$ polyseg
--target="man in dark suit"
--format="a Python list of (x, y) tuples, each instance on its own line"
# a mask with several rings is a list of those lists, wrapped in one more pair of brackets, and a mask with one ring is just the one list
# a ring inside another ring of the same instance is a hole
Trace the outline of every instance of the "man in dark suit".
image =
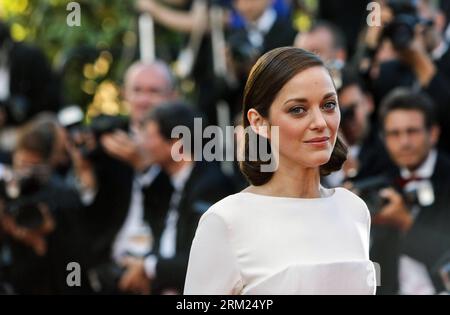
[(244, 27), (238, 31), (243, 32), (247, 38), (246, 39), (251, 45), (259, 50), (262, 54), (275, 48), (292, 45), (295, 37), (295, 32), (289, 19), (285, 17), (278, 16), (274, 8), (272, 8), (272, 1), (268, 0), (233, 0), (233, 6), (236, 10), (244, 19)]
[[(122, 128), (102, 134), (98, 140), (96, 153), (88, 157), (97, 179), (97, 190), (95, 196), (83, 213), (82, 219), (88, 258), (87, 269), (92, 270), (91, 274), (100, 279), (100, 285), (93, 289), (97, 292), (117, 293), (114, 280), (120, 272), (119, 268), (112, 262), (113, 257), (116, 261), (130, 250), (130, 239), (134, 237), (134, 232), (140, 229), (143, 215), (142, 190), (143, 186), (148, 185), (159, 176), (164, 176), (155, 168), (150, 167), (150, 163), (141, 149), (140, 125), (143, 118), (155, 106), (173, 99), (176, 95), (174, 82), (168, 66), (164, 62), (157, 61), (150, 64), (145, 64), (138, 62), (129, 67), (125, 75), (123, 91), (123, 95), (129, 106), (130, 113), (129, 120)], [(140, 180), (144, 177), (149, 178), (145, 184)], [(112, 285), (106, 284), (102, 285), (101, 282), (107, 282)], [(137, 220), (129, 218), (142, 218)]]
[[(150, 115), (144, 124), (146, 139), (144, 146), (152, 158), (152, 162), (160, 165), (164, 172), (168, 174), (173, 191), (168, 201), (168, 195), (160, 194), (154, 184), (146, 193), (146, 215), (151, 225), (154, 237), (154, 242), (151, 254), (144, 259), (130, 259), (126, 260), (127, 269), (120, 283), (122, 289), (134, 292), (146, 293), (150, 292), (149, 284), (151, 284), (151, 293), (158, 294), (181, 293), (183, 289), (190, 248), (201, 215), (214, 203), (234, 192), (230, 180), (225, 177), (216, 163), (212, 162), (194, 161), (194, 132), (195, 115), (186, 104), (174, 103), (157, 107)], [(172, 130), (178, 126), (183, 126), (190, 134), (183, 134), (182, 140), (171, 139)], [(161, 203), (161, 197), (165, 202), (165, 207), (153, 207), (152, 204)]]
[(386, 41), (391, 43), (395, 53), (394, 58), (381, 62), (378, 70), (371, 72), (377, 76), (371, 82), (376, 105), (393, 89), (400, 86), (413, 87), (427, 93), (433, 100), (436, 106), (437, 117), (441, 130), (441, 135), (438, 146), (450, 154), (450, 118), (448, 107), (450, 100), (450, 92), (448, 88), (450, 84), (450, 54), (447, 43), (442, 33), (443, 29), (443, 20), (433, 1), (422, 1), (419, 7), (409, 7), (410, 13), (425, 21), (431, 21), (425, 25), (418, 26), (422, 31), (414, 33), (414, 37), (409, 41), (405, 47), (396, 43), (388, 29), (383, 30), (380, 41)]
[(439, 137), (439, 131), (434, 113), (433, 103), (426, 95), (414, 92), (408, 89), (398, 89), (390, 93), (383, 102), (380, 111), (380, 115), (386, 147), (397, 168), (389, 176), (393, 188), (383, 189), (379, 195), (387, 202), (373, 218), (371, 259), (381, 265), (381, 286), (377, 291), (381, 294), (434, 294), (443, 290), (443, 281), (439, 278), (438, 273), (442, 259), (450, 247), (450, 214), (448, 189), (450, 185), (450, 160), (445, 154), (435, 148)]
[(237, 28), (230, 29), (227, 37), (227, 41), (236, 72), (239, 79), (241, 75), (246, 76), (258, 57), (271, 50), (280, 47), (293, 45), (296, 33), (289, 18), (278, 16), (272, 5), (272, 1), (268, 0), (233, 0), (232, 3), (235, 10), (243, 19), (243, 25)]
[[(212, 115), (211, 111), (215, 109), (215, 105), (218, 100), (225, 100), (230, 106), (230, 117), (234, 117), (240, 112), (244, 87), (247, 80), (247, 76), (254, 64), (261, 55), (273, 49), (280, 47), (293, 45), (296, 33), (293, 27), (290, 18), (277, 13), (270, 0), (230, 0), (235, 12), (240, 18), (240, 23), (237, 25), (230, 25), (226, 33), (227, 59), (227, 63), (228, 71), (235, 82), (231, 84), (216, 84), (223, 82), (219, 80), (214, 81), (216, 88), (216, 95), (211, 95), (211, 82), (207, 77), (203, 86), (199, 86), (199, 94), (200, 98), (199, 103), (200, 109), (204, 111), (209, 119)], [(201, 62), (199, 62), (199, 68), (206, 66)], [(210, 121), (211, 124), (215, 124), (215, 119)], [(207, 96), (212, 96), (209, 100)]]
[(66, 281), (68, 263), (73, 262), (83, 264), (82, 252), (84, 248), (79, 247), (78, 241), (80, 237), (78, 226), (77, 216), (82, 206), (78, 191), (64, 182), (57, 176), (52, 163), (56, 157), (59, 140), (56, 127), (50, 121), (43, 118), (36, 118), (24, 126), (19, 135), (18, 143), (13, 154), (12, 176), (4, 176), (0, 182), (0, 232), (3, 244), (0, 248), (0, 266), (7, 281), (10, 282), (15, 293), (22, 294), (80, 293), (84, 289), (80, 287), (69, 287)]

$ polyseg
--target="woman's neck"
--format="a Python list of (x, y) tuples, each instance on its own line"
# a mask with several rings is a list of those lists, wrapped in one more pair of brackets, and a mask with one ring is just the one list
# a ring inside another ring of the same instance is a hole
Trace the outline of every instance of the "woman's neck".
[(321, 196), (319, 168), (307, 168), (297, 165), (287, 165), (281, 162), (277, 170), (273, 175), (269, 182), (260, 186), (253, 186), (248, 190), (258, 193), (274, 196), (300, 198), (320, 198)]

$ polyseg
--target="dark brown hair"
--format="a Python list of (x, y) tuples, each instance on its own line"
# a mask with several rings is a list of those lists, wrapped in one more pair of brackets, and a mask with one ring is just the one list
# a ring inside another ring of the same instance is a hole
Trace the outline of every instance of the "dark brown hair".
[(50, 116), (52, 114), (42, 113), (24, 125), (20, 130), (15, 151), (22, 150), (29, 151), (37, 154), (42, 158), (44, 162), (48, 162), (54, 152), (55, 142), (56, 144), (57, 122), (56, 117)]
[(437, 120), (435, 110), (435, 105), (430, 97), (423, 92), (419, 92), (409, 88), (401, 87), (393, 90), (387, 95), (385, 97), (381, 102), (379, 114), (379, 121), (382, 123), (383, 129), (386, 118), (392, 111), (399, 110), (407, 110), (418, 111), (422, 113), (424, 117), (425, 127), (429, 130), (433, 125), (437, 124)]
[[(278, 93), (286, 83), (299, 73), (312, 67), (318, 66), (325, 67), (323, 62), (317, 55), (299, 48), (287, 47), (281, 47), (268, 52), (261, 57), (259, 59), (253, 67), (249, 75), (245, 88), (243, 102), (243, 128), (249, 127), (250, 123), (247, 117), (247, 112), (253, 108), (262, 116), (267, 118), (269, 114), (269, 110)], [(240, 167), (242, 172), (251, 184), (257, 186), (267, 183), (273, 176), (273, 172), (262, 172), (260, 167), (264, 164), (269, 164), (270, 162), (263, 163), (258, 156), (257, 162), (249, 160), (249, 133), (253, 132), (251, 129), (245, 134), (244, 145), (244, 161), (241, 162)], [(341, 168), (346, 159), (347, 153), (347, 148), (338, 135), (330, 160), (325, 164), (320, 167), (320, 175), (325, 176)], [(259, 144), (261, 140), (259, 135), (257, 135)]]

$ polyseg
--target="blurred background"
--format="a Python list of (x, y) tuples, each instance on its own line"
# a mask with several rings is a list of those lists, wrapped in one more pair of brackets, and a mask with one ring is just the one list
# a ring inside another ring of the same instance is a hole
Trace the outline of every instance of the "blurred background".
[[(243, 89), (250, 69), (262, 54), (277, 47), (294, 46), (315, 52), (324, 60), (335, 82), (341, 110), (341, 134), (349, 148), (348, 159), (342, 170), (322, 179), (324, 186), (350, 188), (367, 202), (372, 215), (371, 259), (381, 265), (381, 283), (378, 294), (438, 294), (450, 291), (450, 153), (450, 25), (450, 0), (346, 0), (97, 0), (0, 0), (0, 292), (4, 294), (181, 294), (190, 246), (199, 218), (211, 204), (248, 186), (235, 161), (178, 163), (169, 157), (173, 142), (166, 130), (181, 124), (193, 129), (194, 117), (202, 117), (203, 125), (240, 126)], [(236, 134), (224, 142), (224, 148), (239, 147), (242, 135)], [(76, 262), (80, 268), (66, 269), (69, 262)]]

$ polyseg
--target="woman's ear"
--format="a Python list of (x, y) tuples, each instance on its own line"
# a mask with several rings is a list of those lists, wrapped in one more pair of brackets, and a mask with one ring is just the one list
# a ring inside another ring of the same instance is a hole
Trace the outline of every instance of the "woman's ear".
[(247, 118), (249, 122), (250, 126), (254, 132), (260, 136), (267, 138), (269, 138), (270, 130), (270, 126), (267, 119), (261, 116), (257, 110), (253, 108), (251, 108), (247, 113)]

